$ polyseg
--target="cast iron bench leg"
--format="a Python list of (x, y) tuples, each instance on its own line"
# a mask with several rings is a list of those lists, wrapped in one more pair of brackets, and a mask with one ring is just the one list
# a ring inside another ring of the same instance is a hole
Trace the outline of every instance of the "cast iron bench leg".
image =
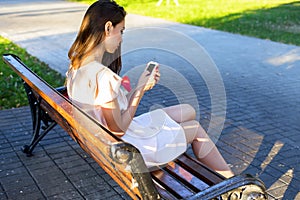
[[(25, 90), (27, 95), (31, 111), (32, 120), (33, 128), (33, 135), (31, 141), (29, 145), (25, 145), (22, 147), (22, 151), (28, 155), (26, 156), (32, 156), (32, 152), (41, 139), (54, 127), (57, 123), (54, 121), (41, 109), (40, 104), (40, 100), (37, 99), (34, 95), (30, 87), (25, 83), (24, 84)], [(41, 122), (45, 125), (41, 127)]]

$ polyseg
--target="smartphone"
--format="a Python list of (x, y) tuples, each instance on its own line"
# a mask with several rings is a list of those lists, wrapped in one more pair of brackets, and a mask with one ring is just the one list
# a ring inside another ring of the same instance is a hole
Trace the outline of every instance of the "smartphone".
[(153, 84), (154, 86), (155, 82), (155, 79), (154, 74), (156, 73), (152, 73), (155, 68), (159, 65), (157, 62), (151, 61), (147, 64), (147, 66), (145, 70), (146, 72), (146, 70), (149, 71), (150, 73), (150, 77), (148, 81), (149, 84)]
[(147, 64), (147, 66), (146, 70), (150, 72), (152, 72), (155, 67), (159, 65), (158, 63), (151, 61)]

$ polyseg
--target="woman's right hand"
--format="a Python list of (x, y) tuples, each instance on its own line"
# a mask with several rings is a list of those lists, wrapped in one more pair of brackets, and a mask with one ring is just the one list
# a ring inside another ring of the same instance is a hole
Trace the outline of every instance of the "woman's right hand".
[(147, 91), (153, 88), (158, 81), (159, 81), (160, 75), (158, 67), (156, 67), (152, 73), (146, 70), (142, 73), (139, 79), (137, 88), (142, 89), (144, 90), (142, 91)]

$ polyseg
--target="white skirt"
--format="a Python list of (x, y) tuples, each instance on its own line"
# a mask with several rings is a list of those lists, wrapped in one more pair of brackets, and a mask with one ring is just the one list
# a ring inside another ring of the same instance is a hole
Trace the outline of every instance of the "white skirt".
[(187, 144), (185, 134), (183, 128), (177, 123), (173, 120), (161, 109), (158, 109), (153, 111), (143, 114), (134, 118), (128, 129), (122, 139), (138, 148), (142, 155), (147, 166), (150, 167), (156, 166), (163, 165), (175, 159), (180, 155), (185, 152), (187, 148)]

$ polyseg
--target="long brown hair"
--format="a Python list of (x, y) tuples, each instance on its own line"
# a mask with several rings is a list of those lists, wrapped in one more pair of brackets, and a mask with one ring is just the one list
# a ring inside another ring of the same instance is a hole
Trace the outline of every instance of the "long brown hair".
[[(98, 0), (91, 5), (86, 12), (82, 21), (80, 29), (77, 36), (68, 53), (68, 56), (71, 62), (70, 69), (76, 69), (80, 68), (82, 60), (88, 56), (94, 48), (102, 42), (104, 38), (105, 28), (105, 22), (111, 21), (113, 26), (115, 26), (124, 20), (126, 13), (123, 7), (119, 6), (115, 1), (111, 0)], [(102, 63), (116, 73), (119, 74), (121, 67), (121, 48), (119, 47), (113, 54), (105, 52), (103, 56)]]

